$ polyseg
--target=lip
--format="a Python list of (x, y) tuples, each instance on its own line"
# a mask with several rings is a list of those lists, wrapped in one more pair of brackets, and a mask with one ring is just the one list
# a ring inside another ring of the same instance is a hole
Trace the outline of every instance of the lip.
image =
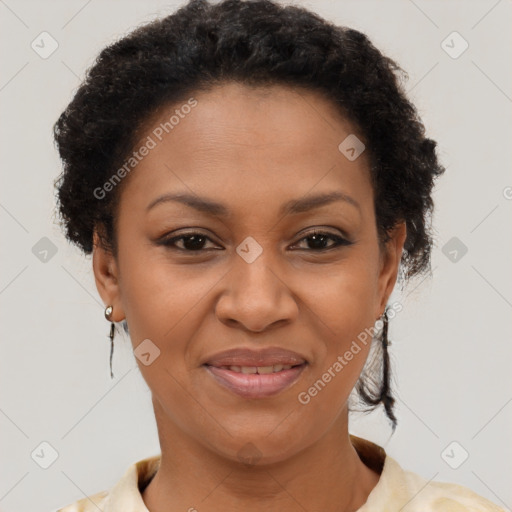
[[(227, 368), (221, 368), (207, 364), (203, 365), (211, 376), (220, 384), (234, 393), (244, 398), (258, 399), (275, 395), (283, 391), (297, 381), (300, 375), (307, 365), (305, 362), (291, 368), (268, 374), (245, 374), (232, 371)], [(240, 365), (243, 366), (255, 366), (253, 365)]]
[(202, 363), (211, 367), (232, 366), (247, 366), (251, 367), (258, 366), (271, 366), (280, 364), (285, 365), (301, 365), (308, 362), (305, 358), (296, 352), (276, 347), (269, 347), (257, 350), (246, 348), (238, 348), (226, 350), (215, 354)]

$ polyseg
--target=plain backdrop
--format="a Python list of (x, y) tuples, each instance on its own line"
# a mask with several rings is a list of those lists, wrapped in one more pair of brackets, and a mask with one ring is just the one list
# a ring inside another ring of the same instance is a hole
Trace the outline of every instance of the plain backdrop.
[[(420, 111), (430, 137), (438, 141), (440, 157), (447, 170), (436, 187), (435, 236), (431, 275), (393, 294), (404, 306), (390, 326), (391, 354), (399, 425), (394, 436), (381, 410), (369, 415), (353, 414), (349, 431), (382, 445), (402, 466), (433, 480), (457, 482), (510, 510), (512, 506), (512, 350), (511, 144), (512, 138), (511, 108), (512, 4), (507, 0), (455, 1), (296, 1), (292, 3), (308, 7), (331, 21), (364, 31), (379, 49), (397, 61), (410, 74), (406, 89)], [(85, 71), (102, 48), (140, 24), (173, 12), (180, 3), (155, 0), (136, 1), (92, 0), (44, 1), (0, 0), (0, 52), (1, 162), (0, 223), (2, 228), (0, 291), (1, 318), (0, 401), (0, 511), (7, 512), (49, 511), (114, 485), (131, 463), (160, 452), (148, 388), (140, 375), (127, 339), (119, 338), (114, 355), (115, 380), (110, 380), (108, 327), (93, 279), (91, 260), (66, 242), (55, 220), (53, 182), (62, 169), (52, 141), (52, 125), (70, 100)], [(55, 52), (43, 59), (42, 36), (48, 53), (57, 44)], [(40, 466), (56, 458), (46, 470)]]

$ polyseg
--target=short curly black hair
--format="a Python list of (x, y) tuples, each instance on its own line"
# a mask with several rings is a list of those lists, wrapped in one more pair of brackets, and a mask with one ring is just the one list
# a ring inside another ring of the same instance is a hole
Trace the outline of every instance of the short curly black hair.
[[(207, 0), (191, 0), (174, 13), (144, 25), (104, 49), (90, 68), (72, 100), (54, 125), (54, 138), (65, 169), (56, 182), (58, 208), (68, 239), (89, 255), (93, 249), (93, 232), (99, 226), (102, 243), (116, 254), (117, 250), (115, 229), (116, 209), (122, 189), (120, 185), (101, 200), (92, 191), (104, 185), (131, 152), (144, 123), (163, 107), (182, 101), (193, 93), (231, 81), (249, 85), (287, 85), (321, 93), (362, 133), (369, 159), (379, 240), (385, 242), (391, 229), (403, 220), (406, 224), (407, 234), (400, 269), (405, 279), (429, 270), (432, 241), (430, 226), (433, 203), (431, 194), (435, 178), (444, 171), (436, 156), (436, 142), (425, 136), (425, 129), (416, 109), (406, 97), (401, 80), (408, 76), (393, 60), (383, 55), (362, 32), (338, 26), (301, 7), (280, 5), (272, 0), (225, 0), (211, 5)], [(372, 407), (382, 402), (390, 419), (397, 425), (392, 410), (393, 401), (389, 389), (388, 358), (385, 350), (383, 382), (371, 391), (359, 386), (364, 402)]]

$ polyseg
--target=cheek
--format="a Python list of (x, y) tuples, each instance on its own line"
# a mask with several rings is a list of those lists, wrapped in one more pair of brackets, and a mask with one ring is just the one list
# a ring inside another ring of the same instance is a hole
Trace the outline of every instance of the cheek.
[(167, 336), (172, 336), (172, 332), (177, 326), (182, 327), (185, 322), (181, 321), (190, 310), (193, 304), (206, 294), (211, 285), (207, 276), (196, 272), (195, 278), (179, 267), (171, 264), (165, 258), (165, 254), (155, 255), (154, 249), (148, 246), (148, 242), (132, 244), (136, 247), (131, 247), (130, 240), (131, 234), (125, 232), (124, 236), (119, 239), (119, 253), (123, 255), (119, 260), (119, 271), (121, 276), (120, 289), (123, 306), (134, 342), (147, 338), (163, 339)]
[(142, 374), (151, 389), (158, 394), (160, 390), (166, 390), (178, 406), (183, 395), (179, 385), (189, 380), (188, 372), (197, 367), (197, 356), (194, 352), (200, 326), (212, 312), (208, 307), (208, 295), (219, 279), (218, 272), (198, 272), (191, 264), (189, 269), (170, 264), (164, 257), (151, 257), (142, 249), (130, 251), (125, 250), (123, 259), (119, 261), (120, 273), (123, 277), (121, 291), (124, 310), (129, 325), (131, 342), (136, 355), (145, 345), (159, 355), (147, 366), (137, 356), (137, 363)]
[(343, 292), (333, 293), (330, 298), (324, 297), (325, 308), (322, 312), (318, 325), (322, 330), (319, 336), (325, 349), (320, 359), (314, 362), (310, 367), (311, 373), (305, 384), (298, 392), (297, 401), (304, 407), (303, 412), (317, 428), (323, 428), (327, 420), (334, 421), (343, 409), (360, 375), (368, 356), (375, 331), (375, 322), (368, 306), (374, 294), (374, 287), (370, 284), (363, 288), (360, 281), (350, 287), (345, 280)]
[(378, 290), (377, 270), (378, 266), (378, 253), (367, 249), (366, 253), (354, 254), (325, 284), (315, 295), (311, 303), (311, 307), (318, 319), (319, 337), (323, 342), (325, 352), (312, 368), (312, 383), (320, 380), (318, 394), (322, 396), (316, 401), (318, 409), (330, 408), (336, 404), (341, 406), (348, 396), (359, 376), (367, 358), (375, 330), (374, 308)]
[(341, 351), (349, 340), (356, 338), (361, 331), (373, 325), (375, 321), (374, 314), (375, 302), (378, 296), (378, 281), (375, 261), (365, 254), (355, 254), (340, 267), (338, 272), (333, 272), (325, 282), (320, 291), (315, 293), (315, 297), (313, 301), (315, 311), (330, 329), (336, 340), (332, 346)]

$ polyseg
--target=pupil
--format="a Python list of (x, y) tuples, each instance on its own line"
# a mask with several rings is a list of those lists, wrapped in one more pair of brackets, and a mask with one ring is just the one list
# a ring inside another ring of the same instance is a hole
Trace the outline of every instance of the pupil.
[[(201, 249), (203, 244), (204, 244), (204, 236), (192, 235), (188, 235), (184, 240), (184, 244), (187, 249), (192, 250)], [(189, 242), (192, 240), (192, 243)]]
[(325, 235), (313, 235), (309, 238), (314, 242), (311, 244), (310, 242), (310, 246), (312, 245), (314, 249), (315, 248), (324, 248), (325, 244)]

